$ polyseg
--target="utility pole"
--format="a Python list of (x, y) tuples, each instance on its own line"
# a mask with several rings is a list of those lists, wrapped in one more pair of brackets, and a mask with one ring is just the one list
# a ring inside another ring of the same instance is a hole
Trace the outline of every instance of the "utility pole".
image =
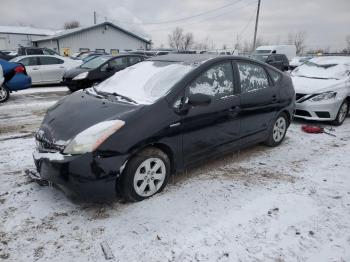
[(256, 18), (255, 27), (254, 37), (253, 46), (253, 50), (257, 49), (256, 48), (256, 39), (258, 26), (259, 14), (260, 10), (260, 6), (261, 0), (258, 0), (258, 5)]
[(94, 23), (96, 26), (97, 20), (96, 17), (97, 19), (96, 15), (96, 11), (94, 11)]

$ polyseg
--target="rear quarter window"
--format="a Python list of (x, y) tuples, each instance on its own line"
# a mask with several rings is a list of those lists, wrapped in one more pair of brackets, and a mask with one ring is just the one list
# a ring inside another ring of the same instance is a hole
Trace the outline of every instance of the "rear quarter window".
[(273, 79), (274, 83), (277, 83), (282, 77), (282, 75), (278, 72), (272, 69), (268, 68), (267, 69), (267, 70), (271, 78)]

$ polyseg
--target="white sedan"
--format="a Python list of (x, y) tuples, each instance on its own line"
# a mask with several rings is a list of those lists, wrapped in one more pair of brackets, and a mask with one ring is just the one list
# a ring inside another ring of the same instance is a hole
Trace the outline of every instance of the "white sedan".
[(81, 61), (59, 56), (45, 55), (28, 55), (26, 56), (20, 56), (13, 59), (10, 61), (21, 63), (25, 66), (28, 74), (32, 79), (32, 85), (53, 84), (62, 83), (62, 78), (65, 72), (80, 65)]
[(297, 68), (291, 74), (296, 94), (296, 106), (295, 117), (311, 120), (326, 121), (331, 121), (335, 125), (341, 125), (347, 116), (349, 111), (350, 101), (350, 57), (317, 57), (305, 62)]

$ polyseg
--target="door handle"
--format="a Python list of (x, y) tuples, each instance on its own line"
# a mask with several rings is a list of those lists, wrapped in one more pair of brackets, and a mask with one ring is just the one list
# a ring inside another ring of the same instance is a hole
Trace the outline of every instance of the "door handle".
[(274, 95), (272, 97), (272, 102), (274, 103), (278, 101), (277, 97), (278, 96)]
[(31, 70), (39, 70), (41, 68), (34, 68)]
[(238, 114), (241, 110), (242, 109), (238, 106), (233, 106), (235, 107), (231, 107), (229, 110), (230, 113), (233, 114)]
[(65, 67), (64, 66), (60, 66), (59, 68), (64, 69)]

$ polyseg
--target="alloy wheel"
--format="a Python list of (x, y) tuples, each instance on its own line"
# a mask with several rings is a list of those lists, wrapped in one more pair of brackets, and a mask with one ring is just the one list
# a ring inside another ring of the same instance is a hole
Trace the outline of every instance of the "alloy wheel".
[(0, 87), (0, 101), (2, 101), (6, 100), (7, 96), (7, 91), (6, 91), (4, 86), (2, 84)]
[(341, 123), (344, 121), (347, 115), (348, 111), (348, 105), (346, 102), (342, 104), (339, 110), (338, 118), (338, 122)]
[(275, 142), (279, 143), (283, 138), (285, 134), (287, 127), (286, 119), (284, 117), (280, 116), (276, 121), (273, 128), (273, 138)]
[(134, 189), (136, 193), (140, 196), (144, 197), (148, 197), (158, 192), (158, 191), (162, 186), (166, 177), (166, 168), (165, 164), (162, 159), (158, 158), (148, 158), (141, 163), (138, 167), (135, 174), (134, 179)]

